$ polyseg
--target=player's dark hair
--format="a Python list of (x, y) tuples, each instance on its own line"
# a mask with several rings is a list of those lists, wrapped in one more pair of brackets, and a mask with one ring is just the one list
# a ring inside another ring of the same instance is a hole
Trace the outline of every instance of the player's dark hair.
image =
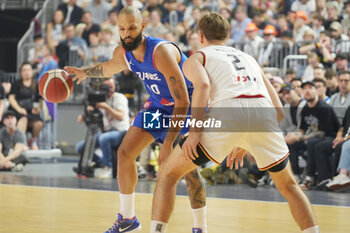
[(217, 13), (213, 12), (210, 13), (205, 15), (201, 18), (201, 19), (199, 23), (199, 30), (203, 33), (205, 37), (208, 41), (219, 40), (223, 40), (227, 39), (228, 33), (229, 35), (230, 26), (229, 22), (221, 15)]

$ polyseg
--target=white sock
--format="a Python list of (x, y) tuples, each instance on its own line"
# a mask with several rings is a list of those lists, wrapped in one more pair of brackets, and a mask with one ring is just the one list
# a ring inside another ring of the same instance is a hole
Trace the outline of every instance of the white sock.
[(207, 228), (206, 211), (206, 206), (203, 206), (205, 207), (194, 209), (192, 209), (193, 220), (194, 222), (193, 227), (196, 228), (201, 228), (203, 232), (203, 233), (207, 233)]
[(121, 203), (120, 213), (123, 217), (124, 219), (126, 218), (130, 219), (134, 217), (135, 215), (134, 211), (134, 207), (135, 193), (129, 194), (124, 194), (120, 193), (120, 205)]
[(314, 226), (313, 226), (306, 229), (301, 232), (303, 233), (320, 233), (320, 231), (318, 225)]
[(150, 233), (164, 233), (166, 232), (167, 224), (167, 223), (159, 221), (153, 220), (152, 219), (151, 224)]

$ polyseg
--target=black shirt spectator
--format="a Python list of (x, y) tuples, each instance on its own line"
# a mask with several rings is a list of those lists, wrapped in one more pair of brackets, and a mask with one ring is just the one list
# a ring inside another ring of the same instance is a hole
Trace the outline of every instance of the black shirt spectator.
[(76, 25), (79, 23), (80, 23), (83, 13), (83, 9), (76, 5), (76, 0), (69, 0), (68, 3), (63, 3), (59, 5), (58, 10), (60, 10), (63, 12), (65, 20), (65, 23), (71, 23), (75, 25)]
[(311, 108), (307, 105), (305, 105), (302, 111), (301, 115), (302, 117), (301, 122), (300, 129), (304, 130), (306, 135), (312, 132), (322, 131), (325, 132), (325, 136), (335, 137), (337, 131), (340, 127), (337, 117), (332, 107), (321, 100), (319, 100), (315, 107)]

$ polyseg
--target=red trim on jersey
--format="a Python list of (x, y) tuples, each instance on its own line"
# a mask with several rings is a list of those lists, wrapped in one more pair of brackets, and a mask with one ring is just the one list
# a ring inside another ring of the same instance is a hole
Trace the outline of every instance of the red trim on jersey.
[(205, 68), (206, 62), (206, 56), (204, 52), (202, 51), (197, 51), (203, 55), (203, 65)]
[(172, 106), (176, 104), (173, 102), (171, 102), (163, 98), (162, 98), (160, 102), (161, 104), (167, 106)]
[(258, 94), (259, 95), (240, 95), (234, 98), (266, 98), (262, 95)]
[(202, 143), (198, 143), (198, 145), (201, 149), (207, 158), (213, 162), (217, 164), (221, 164), (218, 162), (213, 158), (209, 155), (209, 154), (201, 144)]
[(277, 161), (276, 162), (269, 165), (263, 168), (259, 168), (260, 171), (265, 171), (279, 164), (285, 160), (289, 155), (289, 151), (283, 158)]

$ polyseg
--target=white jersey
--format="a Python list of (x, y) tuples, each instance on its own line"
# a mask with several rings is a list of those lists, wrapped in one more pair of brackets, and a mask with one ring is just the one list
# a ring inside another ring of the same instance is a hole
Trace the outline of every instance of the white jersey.
[(262, 78), (260, 67), (254, 58), (234, 48), (226, 46), (216, 45), (212, 45), (198, 50), (204, 55), (204, 65), (210, 80), (210, 89), (209, 106), (214, 106), (217, 102), (238, 97), (247, 96), (262, 96), (270, 100), (267, 89)]

